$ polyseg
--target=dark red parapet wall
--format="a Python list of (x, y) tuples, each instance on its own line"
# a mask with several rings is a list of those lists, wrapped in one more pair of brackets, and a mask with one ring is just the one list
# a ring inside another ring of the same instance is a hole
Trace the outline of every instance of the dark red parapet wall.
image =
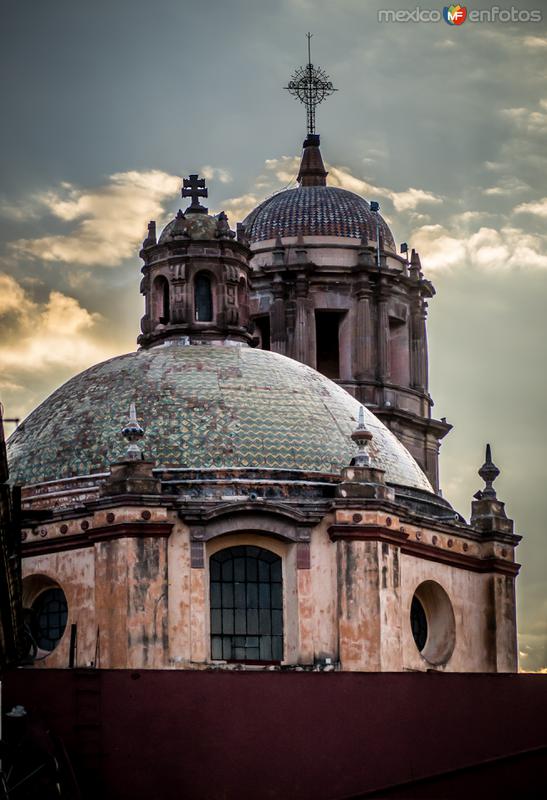
[(61, 737), (75, 765), (85, 797), (136, 800), (332, 800), (363, 797), (434, 798), (489, 797), (541, 797), (547, 784), (547, 676), (511, 675), (392, 673), (329, 673), (33, 670), (23, 669), (3, 675), (4, 709), (19, 703)]

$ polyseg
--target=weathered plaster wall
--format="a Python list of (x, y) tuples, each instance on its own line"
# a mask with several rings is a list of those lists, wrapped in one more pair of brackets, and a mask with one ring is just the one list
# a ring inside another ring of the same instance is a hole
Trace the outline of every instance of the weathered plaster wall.
[(68, 604), (68, 620), (64, 634), (56, 649), (44, 658), (36, 662), (36, 666), (45, 667), (67, 667), (69, 662), (70, 628), (72, 624), (77, 624), (77, 666), (88, 666), (95, 660), (96, 630), (95, 597), (95, 560), (92, 547), (31, 557), (23, 560), (23, 605), (28, 608), (36, 597), (36, 590), (40, 585), (40, 576), (45, 576), (60, 586), (66, 595)]
[(408, 555), (401, 555), (401, 608), (403, 640), (403, 669), (424, 670), (432, 667), (419, 653), (414, 642), (410, 626), (410, 606), (415, 591), (423, 581), (434, 580), (442, 586), (451, 600), (456, 624), (454, 652), (445, 665), (435, 665), (434, 668), (451, 672), (487, 672), (495, 670), (494, 651), (495, 619), (490, 587), (493, 579), (490, 575), (478, 573), (416, 558)]

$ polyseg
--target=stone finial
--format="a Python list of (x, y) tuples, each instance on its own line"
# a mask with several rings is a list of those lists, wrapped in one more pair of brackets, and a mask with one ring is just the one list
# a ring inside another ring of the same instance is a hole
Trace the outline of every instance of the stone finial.
[(217, 216), (217, 229), (216, 236), (223, 239), (228, 238), (234, 238), (235, 234), (230, 228), (228, 221), (228, 217), (224, 211), (221, 211)]
[(358, 447), (358, 454), (351, 459), (350, 465), (341, 469), (341, 481), (337, 488), (336, 492), (338, 500), (358, 500), (362, 502), (369, 500), (394, 501), (394, 490), (385, 484), (385, 470), (372, 465), (370, 456), (366, 449), (373, 436), (370, 430), (366, 429), (364, 407), (360, 406), (357, 425), (356, 429), (352, 432), (351, 437)]
[(417, 279), (421, 276), (421, 262), (420, 257), (417, 251), (412, 247), (410, 262), (410, 267), (409, 271), (411, 276)]
[(246, 247), (249, 247), (250, 242), (247, 234), (246, 227), (243, 223), (238, 222), (236, 226), (236, 233), (237, 241)]
[(485, 488), (481, 492), (481, 497), (496, 497), (496, 491), (493, 486), (493, 483), (499, 475), (500, 471), (492, 461), (490, 444), (486, 444), (485, 462), (478, 471), (479, 476), (485, 481)]
[(485, 488), (476, 492), (472, 503), (471, 524), (486, 536), (493, 536), (508, 535), (513, 533), (513, 521), (506, 515), (504, 503), (498, 499), (493, 483), (501, 472), (492, 461), (490, 444), (486, 444), (485, 462), (478, 471), (479, 476), (485, 481)]
[(157, 242), (156, 231), (156, 222), (152, 219), (148, 224), (148, 231), (147, 236), (143, 242), (143, 248), (154, 246)]
[(143, 457), (142, 452), (137, 443), (144, 435), (144, 430), (140, 425), (137, 419), (135, 403), (133, 401), (130, 405), (129, 418), (121, 431), (122, 435), (128, 443), (128, 448), (126, 454), (126, 460), (141, 460)]
[(366, 428), (365, 424), (364, 407), (361, 405), (359, 409), (357, 428), (352, 432), (351, 437), (358, 447), (358, 454), (351, 459), (351, 466), (366, 467), (370, 467), (370, 456), (366, 449), (373, 436), (371, 432)]

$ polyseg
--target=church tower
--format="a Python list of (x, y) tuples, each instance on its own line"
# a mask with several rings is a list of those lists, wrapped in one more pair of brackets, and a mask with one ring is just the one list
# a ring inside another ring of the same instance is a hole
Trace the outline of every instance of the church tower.
[(213, 217), (199, 201), (201, 197), (208, 197), (204, 179), (199, 179), (197, 175), (191, 175), (183, 180), (182, 198), (191, 197), (191, 203), (184, 213), (180, 210), (157, 239), (155, 222), (150, 222), (140, 255), (143, 260), (141, 290), (145, 298), (145, 313), (141, 321), (141, 333), (137, 343), (144, 348), (175, 339), (186, 344), (215, 343), (228, 340), (234, 343), (251, 343), (248, 292), (250, 253), (245, 243), (239, 240), (230, 228), (224, 211)]
[(309, 62), (308, 66), (298, 69), (287, 88), (307, 105), (308, 129), (297, 179), (298, 187), (274, 194), (252, 211), (243, 224), (252, 250), (251, 315), (260, 347), (284, 354), (312, 367), (338, 383), (382, 420), (413, 455), (437, 492), (439, 488), (438, 459), (441, 440), (452, 427), (444, 420), (433, 419), (428, 383), (427, 305), (436, 290), (423, 275), (418, 253), (399, 255), (391, 231), (379, 212), (379, 205), (342, 188), (329, 186), (315, 126), (315, 104), (334, 89), (324, 72)]

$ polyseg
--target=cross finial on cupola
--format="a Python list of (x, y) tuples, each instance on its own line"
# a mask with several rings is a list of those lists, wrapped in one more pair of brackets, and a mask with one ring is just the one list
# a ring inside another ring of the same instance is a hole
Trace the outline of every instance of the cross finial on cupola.
[(188, 178), (183, 178), (183, 187), (181, 191), (182, 198), (191, 197), (191, 205), (186, 209), (186, 213), (207, 213), (208, 209), (199, 203), (199, 197), (208, 198), (208, 190), (205, 185), (205, 178), (198, 178), (198, 174), (190, 174)]
[(496, 497), (496, 491), (493, 487), (493, 483), (499, 475), (500, 471), (492, 461), (491, 450), (490, 444), (486, 444), (485, 462), (478, 471), (479, 476), (485, 481), (485, 488), (482, 492), (482, 497)]

